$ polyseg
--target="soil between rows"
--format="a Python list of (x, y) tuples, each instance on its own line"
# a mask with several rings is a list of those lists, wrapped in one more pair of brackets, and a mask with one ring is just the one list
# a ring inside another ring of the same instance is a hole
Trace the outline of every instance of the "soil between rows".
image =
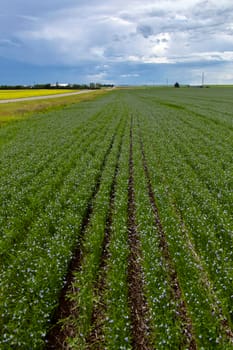
[(140, 262), (141, 253), (139, 236), (137, 231), (136, 218), (135, 195), (134, 191), (133, 150), (133, 127), (132, 125), (133, 121), (131, 118), (130, 139), (129, 171), (128, 196), (128, 228), (129, 232), (128, 241), (129, 246), (128, 271), (128, 281), (129, 295), (128, 295), (131, 312), (132, 336), (132, 347), (136, 350), (148, 350), (153, 348), (149, 343), (148, 307), (144, 294), (144, 291), (142, 269)]
[(95, 292), (96, 296), (95, 300), (99, 300), (94, 303), (91, 320), (91, 331), (89, 335), (86, 340), (87, 344), (86, 348), (89, 349), (97, 348), (101, 349), (100, 347), (101, 345), (103, 349), (103, 344), (104, 338), (103, 331), (104, 315), (106, 308), (104, 300), (104, 293), (106, 286), (106, 273), (107, 263), (109, 256), (108, 246), (111, 239), (112, 227), (112, 217), (114, 208), (115, 200), (116, 183), (119, 170), (119, 161), (122, 149), (123, 135), (122, 135), (118, 152), (117, 157), (115, 169), (110, 191), (109, 208), (108, 216), (106, 222), (105, 233), (104, 238), (100, 260), (99, 269), (99, 275), (94, 287)]
[[(131, 314), (132, 340), (132, 348), (135, 350), (149, 350), (153, 348), (149, 343), (148, 307), (143, 290), (143, 283), (142, 268), (140, 262), (141, 255), (139, 235), (137, 231), (134, 187), (133, 162), (133, 129), (131, 120), (130, 137), (129, 164), (128, 195), (128, 242), (129, 246), (128, 269), (128, 298)], [(72, 285), (73, 279), (73, 272), (80, 268), (82, 257), (82, 243), (86, 228), (88, 224), (93, 211), (93, 202), (99, 190), (102, 172), (105, 166), (108, 155), (111, 151), (115, 136), (114, 135), (104, 157), (94, 190), (91, 195), (81, 227), (80, 238), (79, 243), (74, 253), (74, 257), (71, 261), (66, 278), (66, 283), (60, 295), (59, 304), (53, 319), (53, 326), (47, 336), (46, 343), (46, 349), (63, 349), (67, 347), (66, 340), (67, 337), (72, 337), (75, 333), (71, 326), (62, 328), (59, 320), (64, 319), (74, 312), (73, 302), (67, 299), (66, 296)], [(148, 185), (148, 193), (155, 219), (160, 235), (160, 246), (165, 260), (169, 270), (170, 281), (174, 299), (179, 300), (178, 307), (178, 311), (183, 327), (183, 333), (185, 337), (185, 345), (191, 350), (197, 349), (197, 347), (193, 333), (192, 322), (188, 316), (185, 303), (182, 298), (182, 294), (177, 275), (173, 265), (165, 235), (159, 216), (158, 210), (153, 192), (142, 139), (141, 140), (141, 148), (144, 170)], [(111, 232), (112, 212), (114, 205), (114, 200), (116, 180), (118, 169), (119, 153), (111, 188), (109, 206), (109, 212), (106, 224), (105, 234), (100, 261), (99, 272), (99, 277), (96, 282), (96, 288), (100, 302), (94, 306), (91, 320), (92, 330), (87, 339), (87, 349), (91, 349), (95, 344), (99, 347), (103, 339), (102, 327), (104, 310), (103, 295), (105, 285), (104, 280), (105, 278), (104, 273), (108, 256), (108, 248)]]
[(116, 132), (112, 138), (109, 146), (104, 156), (96, 182), (88, 202), (85, 214), (82, 221), (79, 238), (79, 241), (76, 247), (71, 261), (68, 268), (66, 278), (66, 282), (63, 288), (62, 288), (57, 309), (51, 322), (52, 325), (47, 335), (46, 339), (46, 343), (45, 350), (60, 349), (65, 349), (67, 344), (66, 343), (66, 338), (71, 337), (75, 334), (75, 330), (71, 326), (67, 327), (62, 327), (59, 321), (67, 317), (75, 312), (74, 303), (69, 299), (67, 297), (68, 292), (71, 290), (74, 279), (74, 272), (80, 269), (82, 257), (82, 245), (85, 234), (85, 231), (88, 224), (93, 211), (93, 202), (99, 190), (101, 182), (101, 178), (103, 170), (106, 164), (107, 158), (111, 151), (116, 136)]

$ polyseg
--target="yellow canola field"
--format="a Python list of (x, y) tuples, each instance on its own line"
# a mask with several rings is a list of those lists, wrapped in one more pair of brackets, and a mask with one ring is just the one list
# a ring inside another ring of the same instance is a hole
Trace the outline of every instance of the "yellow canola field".
[[(87, 94), (80, 94), (70, 95), (63, 97), (59, 96), (59, 93), (57, 98), (25, 101), (19, 101), (12, 103), (8, 103), (0, 104), (0, 128), (10, 122), (27, 118), (33, 113), (43, 112), (47, 110), (63, 108), (65, 106), (69, 104), (78, 103), (82, 101), (89, 101), (109, 92), (111, 90), (94, 90)], [(62, 90), (63, 92), (67, 92), (67, 90)], [(73, 89), (68, 91), (73, 92)]]
[(27, 97), (42, 96), (52, 95), (65, 93), (74, 92), (78, 91), (79, 90), (65, 89), (21, 89), (19, 90), (0, 90), (0, 100), (11, 99), (23, 98)]

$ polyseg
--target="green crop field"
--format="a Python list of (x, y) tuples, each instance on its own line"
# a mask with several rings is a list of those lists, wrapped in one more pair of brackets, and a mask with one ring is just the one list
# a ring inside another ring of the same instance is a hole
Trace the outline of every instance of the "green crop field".
[(146, 88), (115, 90), (77, 104), (67, 104), (64, 108), (35, 114), (26, 119), (0, 127), (0, 316), (0, 349), (89, 349), (126, 350), (233, 349), (233, 112), (233, 88)]

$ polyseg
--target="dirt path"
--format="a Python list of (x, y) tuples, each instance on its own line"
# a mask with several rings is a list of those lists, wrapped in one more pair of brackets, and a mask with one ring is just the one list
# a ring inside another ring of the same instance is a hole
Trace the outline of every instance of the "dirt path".
[(93, 90), (83, 90), (81, 91), (68, 93), (64, 93), (52, 95), (37, 96), (31, 97), (20, 98), (14, 99), (10, 99), (0, 100), (0, 104), (10, 103), (17, 102), (29, 101), (33, 100), (48, 99), (63, 97), (82, 94), (93, 92)]

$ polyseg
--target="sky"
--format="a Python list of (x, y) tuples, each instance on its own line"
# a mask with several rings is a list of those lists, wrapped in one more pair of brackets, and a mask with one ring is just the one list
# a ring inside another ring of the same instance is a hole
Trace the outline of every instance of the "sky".
[(94, 0), (41, 0), (37, 1), (19, 0), (8, 0), (1, 3), (0, 14), (0, 85), (6, 84), (65, 83), (88, 83), (92, 82), (111, 83), (118, 85), (165, 84), (173, 84), (177, 81), (181, 84), (201, 84), (203, 71), (206, 84), (233, 84), (233, 0), (110, 0), (106, 1)]

